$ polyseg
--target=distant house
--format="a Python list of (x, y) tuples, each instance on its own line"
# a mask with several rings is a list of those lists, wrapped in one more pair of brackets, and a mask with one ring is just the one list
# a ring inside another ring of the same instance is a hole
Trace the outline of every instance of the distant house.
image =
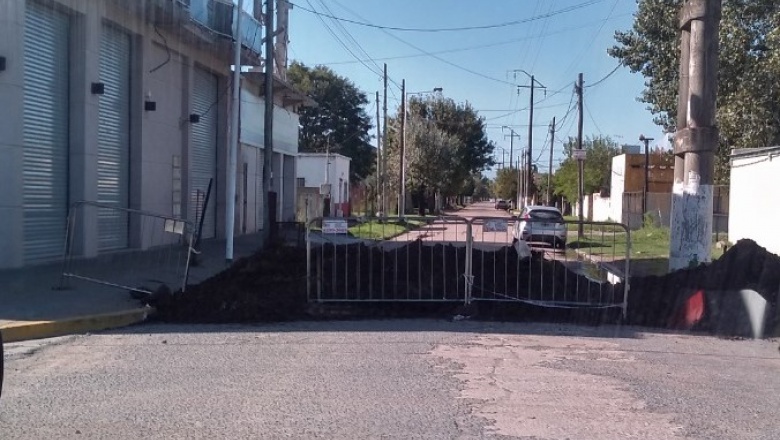
[(335, 153), (300, 153), (298, 157), (297, 170), (298, 202), (297, 221), (307, 221), (320, 216), (345, 217), (350, 215), (350, 186), (349, 182), (351, 158)]
[(729, 216), (728, 221), (728, 241), (735, 242), (741, 239), (752, 239), (772, 253), (780, 255), (780, 236), (777, 232), (777, 220), (780, 216), (780, 205), (777, 201), (774, 192), (780, 182), (780, 146), (759, 149), (734, 149), (731, 156)]
[[(611, 219), (628, 225), (633, 228), (641, 227), (643, 220), (643, 203), (645, 179), (645, 154), (623, 154), (613, 158), (612, 162), (610, 200)], [(662, 224), (668, 226), (671, 206), (671, 194), (674, 177), (674, 158), (651, 153), (649, 157), (649, 166), (647, 171), (648, 181), (648, 193), (647, 210)]]

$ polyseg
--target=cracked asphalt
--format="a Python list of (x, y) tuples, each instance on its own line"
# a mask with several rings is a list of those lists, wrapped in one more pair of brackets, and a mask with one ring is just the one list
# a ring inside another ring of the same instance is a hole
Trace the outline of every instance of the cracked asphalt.
[(727, 340), (704, 336), (654, 332), (647, 329), (528, 323), (451, 322), (428, 320), (309, 322), (255, 326), (180, 326), (149, 324), (111, 332), (6, 345), (6, 381), (0, 401), (0, 439), (255, 439), (260, 438), (393, 439), (505, 439), (780, 439), (780, 355), (776, 341)]

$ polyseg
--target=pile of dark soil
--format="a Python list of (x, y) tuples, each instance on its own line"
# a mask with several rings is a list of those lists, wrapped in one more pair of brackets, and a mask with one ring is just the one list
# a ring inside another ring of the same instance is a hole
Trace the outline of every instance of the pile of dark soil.
[(231, 267), (197, 285), (189, 286), (185, 292), (158, 292), (145, 302), (157, 309), (157, 318), (169, 322), (214, 323), (243, 322), (273, 322), (297, 320), (306, 318), (306, 252), (304, 248), (278, 246), (267, 248), (248, 257), (237, 260)]
[[(628, 321), (633, 324), (661, 327), (667, 326), (670, 318), (682, 302), (696, 292), (702, 291), (713, 300), (712, 296), (725, 295), (743, 289), (756, 290), (776, 311), (780, 286), (780, 257), (769, 252), (752, 240), (740, 240), (721, 257), (710, 264), (676, 271), (663, 276), (652, 276), (632, 278), (631, 287), (629, 296)], [(707, 324), (703, 323), (701, 329), (705, 329)]]

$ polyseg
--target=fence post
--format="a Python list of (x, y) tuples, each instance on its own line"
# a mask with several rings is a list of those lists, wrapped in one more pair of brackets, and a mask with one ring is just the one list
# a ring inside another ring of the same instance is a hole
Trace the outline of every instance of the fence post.
[(623, 322), (627, 322), (627, 317), (628, 297), (630, 290), (630, 266), (631, 244), (631, 237), (630, 228), (625, 226), (626, 232), (626, 248), (625, 271), (624, 291), (624, 295), (622, 307), (622, 314)]
[(472, 236), (473, 228), (472, 224), (473, 218), (466, 221), (466, 259), (465, 278), (466, 282), (465, 303), (467, 305), (471, 304), (472, 298), (473, 274), (473, 234)]

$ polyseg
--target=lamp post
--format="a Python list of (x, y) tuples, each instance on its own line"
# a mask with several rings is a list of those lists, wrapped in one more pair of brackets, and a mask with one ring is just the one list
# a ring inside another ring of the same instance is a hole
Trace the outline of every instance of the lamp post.
[(644, 170), (644, 176), (643, 199), (643, 217), (647, 212), (649, 185), (649, 142), (655, 139), (646, 137), (644, 135), (640, 135), (639, 140), (644, 143), (645, 148), (644, 153), (645, 153)]
[(400, 143), (400, 161), (399, 184), (399, 195), (398, 208), (399, 216), (403, 218), (405, 214), (406, 188), (406, 162), (405, 158), (406, 148), (406, 118), (407, 110), (406, 97), (412, 95), (440, 94), (444, 91), (442, 87), (435, 87), (430, 91), (410, 92), (406, 92), (405, 85), (405, 80), (402, 80), (401, 136)]

